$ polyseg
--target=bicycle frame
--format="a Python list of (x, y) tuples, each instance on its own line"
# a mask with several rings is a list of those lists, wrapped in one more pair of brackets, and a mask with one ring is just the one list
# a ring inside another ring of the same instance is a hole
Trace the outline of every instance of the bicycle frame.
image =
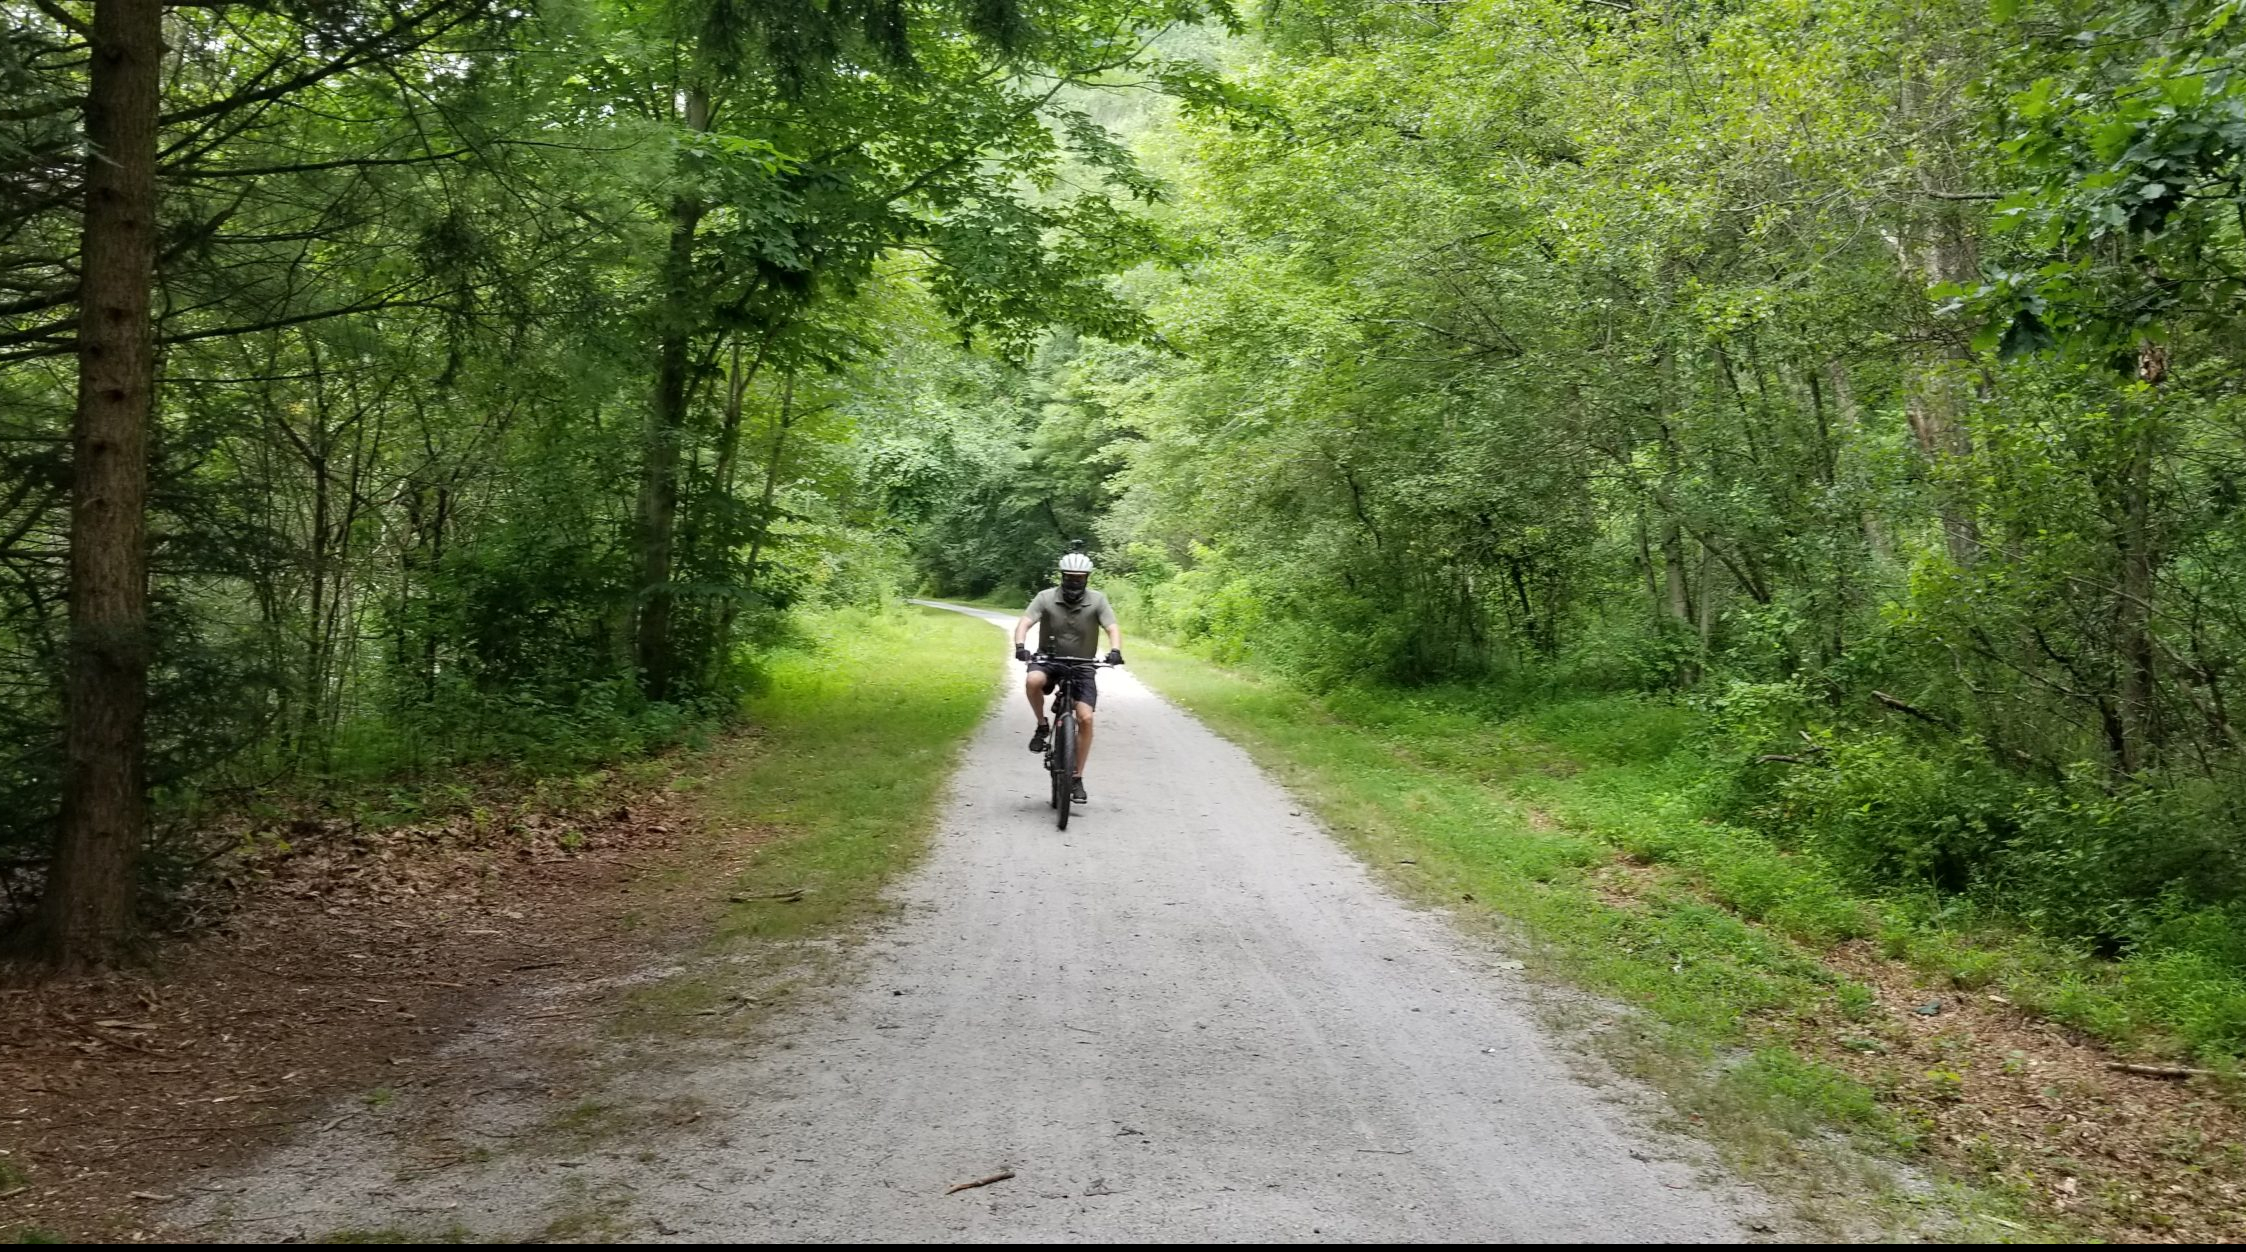
[(1057, 827), (1066, 830), (1072, 809), (1070, 791), (1077, 759), (1076, 744), (1077, 727), (1074, 712), (1078, 697), (1078, 685), (1091, 672), (1108, 666), (1107, 662), (1094, 658), (1062, 657), (1036, 654), (1032, 663), (1051, 666), (1050, 712), (1053, 728), (1051, 745), (1045, 755), (1045, 766), (1052, 779), (1051, 805), (1056, 811)]

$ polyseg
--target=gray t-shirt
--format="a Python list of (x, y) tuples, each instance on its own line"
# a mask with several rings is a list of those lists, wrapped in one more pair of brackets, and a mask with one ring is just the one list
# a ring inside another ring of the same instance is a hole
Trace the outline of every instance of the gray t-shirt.
[(1028, 606), (1026, 614), (1036, 625), (1038, 641), (1035, 650), (1050, 656), (1097, 657), (1101, 629), (1116, 625), (1116, 617), (1106, 597), (1099, 591), (1088, 589), (1077, 604), (1071, 605), (1062, 599), (1059, 588), (1047, 588), (1039, 593)]

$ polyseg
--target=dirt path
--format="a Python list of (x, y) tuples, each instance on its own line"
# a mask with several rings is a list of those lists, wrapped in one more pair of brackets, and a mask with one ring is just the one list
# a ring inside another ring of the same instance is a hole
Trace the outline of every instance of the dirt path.
[[(1440, 920), (1389, 897), (1240, 753), (1122, 672), (1102, 675), (1102, 729), (1088, 782), (1093, 800), (1065, 834), (1054, 830), (1019, 699), (1010, 699), (973, 739), (928, 863), (900, 890), (905, 913), (852, 962), (846, 985), (790, 1014), (750, 1047), (688, 1049), (670, 1072), (640, 1072), (607, 1099), (696, 1111), (684, 1126), (596, 1145), (564, 1160), (509, 1158), (418, 1175), (345, 1146), (295, 1149), (225, 1191), (224, 1212), (300, 1214), (248, 1237), (412, 1225), (385, 1214), (442, 1214), (478, 1233), (550, 1217), (558, 1194), (605, 1215), (607, 1234), (688, 1240), (1738, 1240), (1760, 1225), (1763, 1206), (1677, 1143), (1651, 1139), (1622, 1095), (1585, 1086), (1531, 1021), (1528, 987)], [(949, 1186), (1010, 1171), (1012, 1178), (947, 1196)], [(465, 1119), (503, 1127), (503, 1112)]]

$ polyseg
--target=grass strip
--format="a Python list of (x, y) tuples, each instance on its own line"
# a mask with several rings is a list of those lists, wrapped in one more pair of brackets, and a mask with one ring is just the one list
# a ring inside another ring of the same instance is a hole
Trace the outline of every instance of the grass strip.
[(698, 1021), (726, 1032), (753, 1023), (762, 1015), (732, 1012), (748, 1002), (770, 1006), (832, 978), (823, 941), (848, 937), (854, 925), (884, 910), (883, 888), (922, 857), (963, 744), (1000, 693), (999, 635), (984, 621), (942, 610), (903, 606), (801, 614), (796, 642), (766, 656), (766, 683), (743, 711), (750, 730), (736, 759), (699, 784), (702, 807), (716, 827), (758, 832), (755, 850), (737, 869), (704, 864), (680, 872), (724, 875), (723, 902), (709, 931), (708, 957), (632, 993), (617, 1026), (627, 1035), (673, 1036)]
[(986, 622), (941, 610), (910, 607), (885, 613), (840, 611), (807, 620), (808, 642), (771, 659), (769, 685), (746, 709), (760, 735), (758, 751), (712, 783), (709, 802), (724, 819), (769, 827), (779, 833), (733, 883), (734, 903), (718, 926), (720, 941), (785, 941), (821, 933), (879, 907), (881, 888), (924, 853), (945, 787), (966, 740), (999, 695), (999, 636)]

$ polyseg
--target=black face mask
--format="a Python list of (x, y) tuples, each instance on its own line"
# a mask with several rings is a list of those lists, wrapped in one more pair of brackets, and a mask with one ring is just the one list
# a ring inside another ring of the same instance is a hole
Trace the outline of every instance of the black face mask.
[(1060, 586), (1062, 599), (1068, 604), (1076, 604), (1083, 600), (1088, 584), (1088, 575), (1069, 573), (1062, 575)]

